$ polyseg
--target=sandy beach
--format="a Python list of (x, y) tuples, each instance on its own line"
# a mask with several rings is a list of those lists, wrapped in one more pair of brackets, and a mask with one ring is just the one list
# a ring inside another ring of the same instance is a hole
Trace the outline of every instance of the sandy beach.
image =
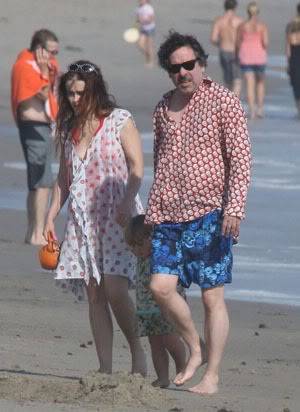
[[(92, 372), (97, 370), (97, 359), (89, 327), (86, 303), (76, 303), (71, 293), (64, 293), (54, 285), (51, 274), (40, 270), (37, 263), (36, 250), (17, 241), (0, 241), (1, 270), (0, 313), (1, 325), (0, 348), (1, 358), (0, 381), (0, 411), (7, 411), (86, 411), (182, 411), (220, 412), (261, 411), (298, 411), (300, 397), (298, 387), (300, 372), (299, 350), (300, 334), (300, 310), (293, 307), (230, 301), (228, 303), (231, 320), (231, 331), (224, 358), (219, 394), (211, 397), (202, 397), (188, 393), (185, 389), (172, 386), (167, 390), (154, 389), (149, 384), (155, 377), (151, 363), (147, 340), (143, 340), (148, 357), (149, 375), (146, 381), (139, 377), (131, 378), (125, 374), (113, 375), (114, 382), (107, 381), (108, 377), (95, 377)], [(130, 367), (128, 348), (125, 340), (116, 325), (114, 347), (114, 371), (128, 371)], [(200, 299), (188, 298), (200, 333), (203, 317)], [(22, 229), (25, 221), (16, 214), (6, 212), (5, 219), (11, 221), (10, 230)], [(196, 383), (201, 377), (201, 369), (191, 383)], [(3, 212), (0, 217), (3, 228)]]
[[(9, 94), (10, 69), (18, 52), (28, 45), (33, 31), (44, 26), (56, 32), (60, 39), (61, 49), (59, 59), (63, 71), (68, 63), (79, 58), (88, 58), (100, 64), (111, 91), (122, 105), (132, 112), (144, 138), (147, 172), (145, 177), (144, 198), (151, 180), (151, 113), (160, 96), (172, 86), (160, 68), (144, 69), (142, 57), (135, 46), (123, 43), (122, 32), (133, 24), (136, 1), (122, 0), (80, 0), (45, 0), (41, 3), (35, 0), (5, 2), (0, 0), (1, 9), (0, 22), (2, 33), (0, 40), (2, 82), (0, 86), (0, 277), (0, 411), (66, 411), (137, 412), (141, 411), (230, 412), (299, 412), (300, 352), (300, 306), (276, 304), (284, 302), (299, 302), (299, 220), (296, 207), (299, 203), (299, 122), (294, 120), (294, 104), (284, 68), (284, 31), (286, 22), (293, 16), (297, 1), (264, 0), (260, 2), (264, 19), (269, 25), (271, 37), (269, 74), (267, 81), (266, 118), (259, 123), (250, 124), (254, 156), (253, 184), (250, 192), (247, 219), (243, 224), (240, 244), (236, 251), (236, 266), (228, 296), (253, 297), (254, 302), (228, 299), (231, 329), (224, 357), (219, 394), (211, 397), (202, 397), (188, 393), (186, 389), (199, 381), (203, 370), (199, 370), (190, 384), (180, 388), (173, 386), (166, 390), (153, 389), (150, 384), (155, 377), (147, 341), (143, 341), (148, 356), (149, 376), (145, 379), (127, 374), (131, 364), (126, 342), (115, 324), (114, 373), (111, 377), (97, 375), (97, 360), (89, 326), (87, 302), (76, 303), (73, 296), (56, 287), (51, 273), (41, 270), (37, 260), (37, 249), (23, 243), (26, 219), (24, 200), (26, 185), (23, 156), (10, 111)], [(206, 1), (152, 0), (157, 13), (157, 45), (170, 27), (197, 35), (210, 55), (207, 72), (216, 80), (222, 80), (216, 50), (209, 43), (209, 34), (213, 18), (222, 12), (222, 2), (218, 0)], [(188, 298), (200, 335), (203, 328), (203, 312), (199, 296)], [(64, 215), (57, 222), (58, 232), (63, 233)], [(245, 15), (246, 0), (240, 2), (240, 14)], [(272, 304), (265, 303), (270, 295)]]

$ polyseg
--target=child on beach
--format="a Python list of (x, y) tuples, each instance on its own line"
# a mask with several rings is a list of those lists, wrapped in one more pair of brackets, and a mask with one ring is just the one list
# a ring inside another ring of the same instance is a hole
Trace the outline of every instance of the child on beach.
[[(176, 332), (174, 328), (163, 316), (158, 306), (155, 302), (149, 289), (150, 277), (149, 257), (151, 246), (150, 238), (152, 229), (151, 226), (144, 224), (144, 215), (137, 215), (131, 219), (125, 230), (125, 240), (131, 248), (133, 252), (138, 258), (138, 263), (136, 285), (136, 297), (137, 333), (139, 337), (148, 336), (154, 368), (158, 378), (151, 384), (154, 386), (164, 388), (168, 387), (170, 383), (169, 376), (169, 353), (174, 360), (177, 374), (184, 369), (186, 362), (186, 356), (184, 344)], [(185, 297), (185, 293), (183, 287), (178, 285), (178, 290), (181, 295)]]

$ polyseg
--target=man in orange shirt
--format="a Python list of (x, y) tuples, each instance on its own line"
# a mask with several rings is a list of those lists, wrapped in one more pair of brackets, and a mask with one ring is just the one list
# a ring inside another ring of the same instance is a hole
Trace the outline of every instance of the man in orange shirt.
[(55, 119), (57, 111), (57, 103), (54, 92), (58, 71), (58, 64), (55, 57), (58, 52), (58, 38), (54, 33), (46, 29), (42, 29), (34, 33), (30, 47), (20, 52), (12, 69), (11, 82), (11, 101), (13, 114), (18, 128), (21, 142), (27, 166), (27, 178), (28, 186), (27, 209), (28, 225), (24, 242), (36, 245), (42, 244), (45, 242), (42, 234), (48, 202), (50, 189), (53, 182), (51, 167), (52, 147), (51, 124)]

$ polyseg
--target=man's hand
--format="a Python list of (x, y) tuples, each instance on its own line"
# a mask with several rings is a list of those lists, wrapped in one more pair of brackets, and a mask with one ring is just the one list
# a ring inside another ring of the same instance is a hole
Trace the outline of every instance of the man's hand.
[(241, 219), (237, 217), (225, 215), (223, 218), (222, 229), (222, 235), (227, 236), (231, 236), (235, 238), (237, 238), (239, 235), (240, 225)]
[(46, 78), (49, 78), (49, 55), (48, 51), (41, 47), (40, 47), (36, 49), (35, 54), (37, 64), (39, 67), (41, 71), (42, 76)]

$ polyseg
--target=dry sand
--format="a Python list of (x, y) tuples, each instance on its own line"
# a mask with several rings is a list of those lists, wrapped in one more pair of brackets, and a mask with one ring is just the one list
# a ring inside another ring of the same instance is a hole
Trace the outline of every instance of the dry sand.
[[(153, 389), (150, 383), (155, 377), (146, 340), (142, 341), (148, 354), (149, 376), (147, 380), (125, 374), (131, 368), (128, 348), (119, 328), (115, 326), (114, 357), (114, 374), (111, 378), (94, 373), (97, 368), (97, 361), (89, 327), (86, 303), (76, 303), (70, 293), (65, 293), (55, 287), (51, 274), (41, 271), (37, 262), (36, 249), (22, 244), (25, 230), (25, 213), (21, 211), (0, 210), (0, 326), (0, 411), (120, 411), (130, 411), (243, 412), (298, 412), (300, 401), (299, 387), (300, 377), (300, 309), (291, 307), (229, 301), (231, 331), (224, 359), (219, 394), (212, 397), (201, 397), (171, 386), (168, 390)], [(28, 45), (32, 32), (43, 26), (53, 29), (61, 39), (60, 61), (63, 67), (76, 58), (89, 58), (101, 64), (106, 78), (119, 101), (132, 111), (141, 130), (151, 130), (151, 113), (155, 104), (163, 92), (169, 88), (165, 75), (157, 68), (150, 71), (144, 69), (141, 57), (135, 47), (124, 44), (121, 38), (122, 32), (133, 23), (132, 11), (137, 2), (125, 0), (44, 0), (8, 1), (0, 0), (1, 11), (0, 66), (2, 80), (0, 86), (0, 125), (12, 123), (9, 105), (9, 70), (19, 50)], [(221, 10), (222, 1), (176, 0), (152, 1), (158, 13), (157, 44), (170, 27), (198, 35), (209, 53), (216, 54), (216, 50), (209, 45), (208, 37), (212, 20)], [(296, 1), (265, 0), (261, 2), (263, 16), (271, 27), (271, 53), (276, 54), (283, 53), (284, 26), (294, 13)], [(4, 135), (0, 142), (0, 162), (23, 160), (21, 149), (17, 141), (12, 142)], [(24, 188), (25, 177), (10, 170), (1, 168), (1, 188)], [(199, 298), (188, 299), (200, 333), (203, 328), (203, 314)], [(209, 64), (209, 72), (217, 79), (221, 77), (218, 65)], [(244, 8), (247, 1), (242, 0), (239, 14), (245, 15)], [(190, 384), (196, 384), (201, 376), (201, 369)], [(57, 226), (64, 227), (61, 218)], [(172, 365), (171, 376), (175, 372)]]

